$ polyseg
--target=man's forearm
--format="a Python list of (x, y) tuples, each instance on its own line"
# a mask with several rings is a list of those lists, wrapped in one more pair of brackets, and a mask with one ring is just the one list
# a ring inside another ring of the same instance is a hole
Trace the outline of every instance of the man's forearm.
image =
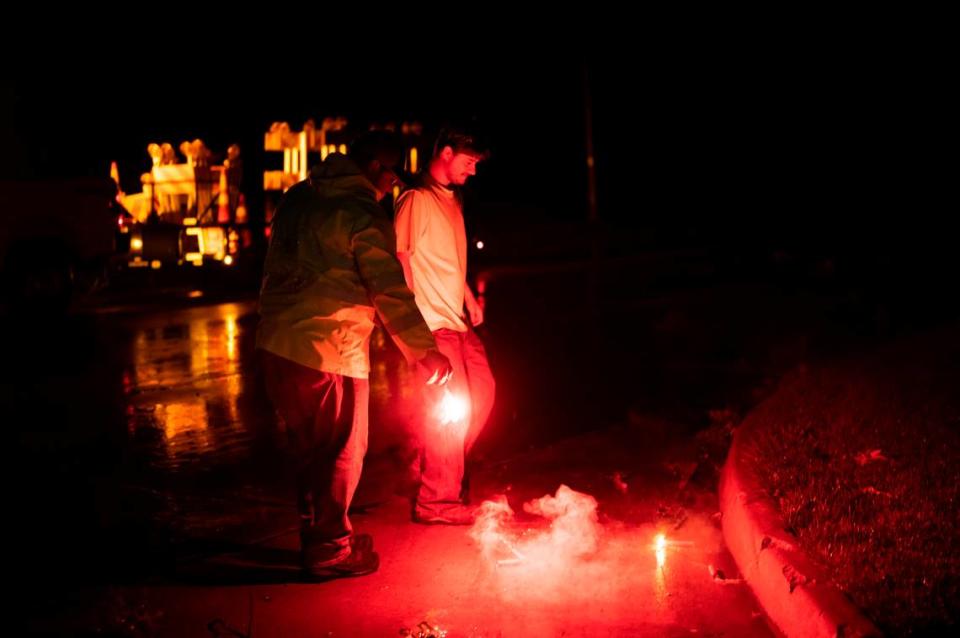
[(469, 304), (477, 304), (476, 299), (468, 283), (466, 281), (464, 284), (464, 290), (465, 302)]

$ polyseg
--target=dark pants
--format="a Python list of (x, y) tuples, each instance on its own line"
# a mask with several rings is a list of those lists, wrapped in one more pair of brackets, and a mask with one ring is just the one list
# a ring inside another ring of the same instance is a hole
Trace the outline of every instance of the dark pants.
[(285, 424), (289, 444), (288, 449), (297, 481), (298, 503), (301, 519), (301, 544), (305, 559), (315, 567), (338, 562), (349, 555), (352, 529), (347, 513), (360, 478), (363, 458), (367, 449), (369, 384), (367, 379), (359, 379), (318, 371), (262, 350), (261, 359), (267, 392), (275, 408)]

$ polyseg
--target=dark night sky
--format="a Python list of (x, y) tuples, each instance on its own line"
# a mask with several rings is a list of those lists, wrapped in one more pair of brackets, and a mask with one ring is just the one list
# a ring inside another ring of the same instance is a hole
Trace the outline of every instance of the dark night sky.
[[(838, 57), (803, 52), (789, 56), (663, 48), (654, 55), (609, 58), (587, 64), (593, 101), (601, 218), (613, 223), (679, 226), (695, 224), (758, 235), (827, 234), (842, 226), (846, 235), (886, 217), (901, 220), (902, 228), (918, 230), (955, 208), (942, 198), (949, 171), (945, 161), (948, 88), (939, 68), (867, 53)], [(201, 138), (216, 152), (237, 141), (244, 150), (247, 190), (258, 183), (262, 163), (261, 136), (271, 122), (284, 119), (297, 129), (306, 118), (344, 115), (353, 122), (418, 119), (428, 124), (447, 117), (476, 117), (491, 136), (495, 155), (471, 186), (477, 201), (509, 204), (531, 217), (572, 221), (586, 217), (582, 64), (538, 60), (395, 68), (375, 82), (361, 65), (307, 67), (283, 75), (237, 61), (219, 75), (172, 55), (168, 64), (105, 65), (86, 60), (17, 71), (3, 81), (3, 174), (105, 173), (111, 159), (119, 160), (125, 185), (148, 167), (147, 142)]]
[[(494, 68), (435, 72), (417, 71), (373, 82), (358, 67), (302, 71), (265, 79), (262, 71), (234, 67), (216, 76), (145, 80), (145, 72), (125, 72), (122, 78), (83, 66), (23, 74), (4, 88), (15, 113), (3, 119), (14, 127), (4, 133), (14, 139), (4, 154), (4, 173), (103, 173), (112, 158), (119, 161), (125, 183), (150, 165), (144, 148), (151, 141), (180, 141), (200, 137), (216, 152), (235, 142), (241, 143), (248, 166), (255, 166), (262, 157), (262, 136), (272, 121), (288, 121), (296, 131), (306, 119), (342, 115), (353, 123), (418, 120), (430, 125), (443, 119), (476, 118), (491, 138), (497, 159), (484, 168), (482, 192), (491, 199), (527, 202), (540, 205), (549, 200), (550, 185), (562, 184), (567, 191), (553, 200), (567, 208), (583, 208), (583, 122), (580, 71), (576, 66), (547, 68), (532, 65), (515, 68), (504, 74)], [(576, 190), (578, 203), (570, 207), (570, 189)], [(584, 214), (567, 210), (557, 212), (562, 216)]]

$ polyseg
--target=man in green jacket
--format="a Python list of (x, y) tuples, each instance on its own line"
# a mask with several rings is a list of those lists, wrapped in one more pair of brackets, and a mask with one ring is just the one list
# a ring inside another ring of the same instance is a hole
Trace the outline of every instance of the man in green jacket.
[(394, 136), (383, 131), (363, 135), (354, 142), (349, 157), (334, 153), (313, 169), (308, 179), (288, 189), (274, 217), (260, 297), (260, 323), (257, 336), (268, 394), (286, 426), (298, 485), (298, 505), (301, 517), (301, 560), (306, 576), (319, 580), (372, 573), (380, 563), (368, 534), (354, 534), (347, 513), (359, 479), (367, 444), (369, 383), (369, 342), (376, 315), (408, 361), (418, 363), (432, 384), (443, 384), (451, 374), (451, 364), (440, 352), (418, 309), (396, 257), (392, 220), (378, 201), (398, 181), (393, 170), (403, 151)]

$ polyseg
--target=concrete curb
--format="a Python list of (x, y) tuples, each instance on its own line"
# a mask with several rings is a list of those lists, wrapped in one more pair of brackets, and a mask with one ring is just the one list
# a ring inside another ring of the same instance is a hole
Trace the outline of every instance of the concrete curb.
[(719, 495), (724, 539), (740, 570), (770, 619), (787, 637), (839, 637), (848, 638), (881, 636), (879, 630), (857, 609), (796, 544), (796, 539), (786, 531), (782, 517), (771, 499), (762, 488), (754, 468), (755, 446), (752, 436), (757, 426), (746, 425), (737, 430), (721, 475)]

